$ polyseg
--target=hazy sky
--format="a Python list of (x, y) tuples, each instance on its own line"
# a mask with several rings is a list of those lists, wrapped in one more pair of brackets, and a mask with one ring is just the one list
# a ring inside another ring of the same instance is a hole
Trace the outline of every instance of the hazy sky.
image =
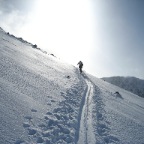
[(13, 34), (16, 36), (21, 37), (28, 41), (38, 45), (38, 47), (43, 49), (52, 51), (56, 56), (76, 66), (79, 60), (84, 61), (84, 70), (98, 77), (115, 76), (135, 76), (144, 79), (144, 31), (144, 0), (0, 0), (0, 25), (4, 30)]

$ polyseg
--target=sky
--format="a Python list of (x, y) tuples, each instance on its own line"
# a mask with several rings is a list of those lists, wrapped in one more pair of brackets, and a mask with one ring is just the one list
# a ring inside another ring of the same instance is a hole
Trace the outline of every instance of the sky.
[(133, 76), (144, 79), (144, 63), (143, 65), (144, 58), (143, 53), (144, 55), (144, 0), (0, 0), (0, 25), (5, 31), (15, 35), (15, 36), (20, 37), (34, 44), (36, 44), (42, 49), (52, 52), (59, 58), (75, 66), (77, 66), (78, 61), (83, 61), (84, 65), (83, 69), (87, 72), (97, 77), (122, 76)]

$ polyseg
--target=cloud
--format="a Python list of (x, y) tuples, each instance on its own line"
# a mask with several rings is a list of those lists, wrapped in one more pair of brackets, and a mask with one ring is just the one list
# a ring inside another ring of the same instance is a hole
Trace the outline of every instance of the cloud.
[(30, 13), (33, 8), (31, 8), (32, 6), (32, 2), (34, 2), (34, 0), (29, 1), (29, 0), (22, 1), (20, 0), (0, 0), (0, 22), (1, 20), (0, 27), (1, 27), (5, 30), (17, 35), (17, 33), (22, 26), (23, 26), (29, 21), (30, 17)]
[(32, 5), (33, 5), (35, 1), (33, 0), (28, 1), (30, 0), (22, 0), (24, 1), (20, 0), (0, 0), (0, 10), (3, 11), (4, 14), (11, 13), (11, 11), (15, 11), (13, 10), (19, 11), (23, 13), (27, 13), (32, 9)]
[(0, 14), (1, 18), (0, 19), (1, 23), (1, 27), (4, 28), (4, 29), (9, 31), (12, 32), (16, 33), (16, 32), (18, 29), (19, 28), (25, 23), (26, 23), (27, 19), (28, 21), (28, 16), (26, 15), (21, 15), (19, 11), (15, 10), (10, 13), (4, 14)]

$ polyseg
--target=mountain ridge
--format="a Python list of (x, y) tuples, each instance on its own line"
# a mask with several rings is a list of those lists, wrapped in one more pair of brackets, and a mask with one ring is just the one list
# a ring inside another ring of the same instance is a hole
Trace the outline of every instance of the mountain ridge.
[(144, 80), (142, 79), (131, 76), (124, 77), (122, 76), (113, 76), (111, 77), (103, 77), (102, 79), (110, 83), (120, 87), (133, 93), (139, 96), (144, 98)]

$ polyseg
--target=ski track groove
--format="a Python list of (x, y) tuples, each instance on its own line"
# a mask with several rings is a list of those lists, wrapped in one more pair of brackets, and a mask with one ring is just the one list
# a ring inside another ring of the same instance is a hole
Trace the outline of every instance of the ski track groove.
[[(66, 143), (72, 144), (76, 144), (77, 140), (77, 135), (79, 127), (78, 128), (79, 118), (80, 114), (76, 112), (74, 111), (74, 107), (78, 107), (77, 108), (80, 106), (82, 110), (81, 103), (82, 105), (81, 96), (82, 92), (84, 98), (87, 91), (87, 88), (84, 88), (83, 86), (85, 82), (85, 80), (82, 81), (81, 81), (75, 85), (65, 93), (66, 94), (61, 93), (65, 99), (65, 100), (58, 103), (59, 106), (56, 108), (51, 112), (48, 111), (44, 116), (44, 117), (40, 119), (43, 121), (38, 124), (33, 121), (33, 115), (31, 116), (24, 116), (25, 120), (23, 124), (23, 126), (25, 130), (28, 134), (29, 139), (28, 141), (23, 141), (23, 138), (21, 137), (14, 143), (17, 144), (21, 144), (24, 142), (26, 143), (24, 144), (30, 144), (35, 143), (35, 144), (39, 143), (48, 144), (68, 144)], [(37, 112), (37, 110), (35, 109), (31, 109), (31, 113), (36, 114)], [(77, 115), (77, 113), (78, 114), (78, 118)], [(79, 90), (78, 88), (79, 86)], [(84, 93), (83, 91), (84, 89)], [(74, 96), (75, 94), (75, 98)]]
[(89, 80), (85, 78), (86, 83), (87, 85), (86, 92), (84, 94), (81, 105), (80, 113), (79, 124), (78, 137), (77, 144), (95, 144), (96, 142), (95, 138), (95, 134), (93, 133), (94, 129), (93, 131), (92, 115), (93, 105), (92, 101), (93, 95), (94, 90), (93, 85)]
[[(60, 105), (51, 112), (47, 112), (42, 119), (43, 122), (37, 125), (33, 120), (33, 116), (24, 116), (25, 120), (23, 124), (24, 129), (24, 133), (27, 132), (28, 134), (28, 141), (24, 141), (22, 137), (23, 137), (23, 133), (22, 136), (14, 143), (17, 144), (23, 144), (21, 143), (28, 144), (36, 143), (51, 144), (68, 144), (66, 143), (73, 144), (93, 144), (100, 143), (98, 144), (107, 143), (115, 143), (115, 144), (119, 142), (118, 138), (110, 134), (110, 129), (108, 124), (105, 120), (105, 115), (104, 104), (101, 97), (101, 93), (99, 87), (97, 87), (86, 75), (82, 75), (84, 83), (80, 83), (75, 85), (64, 94), (65, 93), (61, 93), (65, 98), (65, 100), (58, 103)], [(37, 113), (37, 109), (31, 109), (31, 113), (35, 114)], [(79, 112), (74, 112), (74, 107), (75, 107), (79, 108)], [(85, 87), (83, 86), (85, 83)], [(94, 112), (95, 114), (92, 113)]]
[(82, 106), (81, 119), (80, 117), (79, 137), (77, 143), (78, 144), (101, 144), (105, 143), (110, 144), (112, 143), (115, 144), (119, 143), (119, 139), (113, 135), (110, 134), (111, 129), (110, 129), (108, 121), (106, 121), (105, 106), (102, 99), (102, 95), (101, 91), (98, 86), (97, 86), (85, 75), (82, 76), (84, 77), (86, 84), (87, 82), (87, 90), (84, 96), (85, 98), (84, 104)]

